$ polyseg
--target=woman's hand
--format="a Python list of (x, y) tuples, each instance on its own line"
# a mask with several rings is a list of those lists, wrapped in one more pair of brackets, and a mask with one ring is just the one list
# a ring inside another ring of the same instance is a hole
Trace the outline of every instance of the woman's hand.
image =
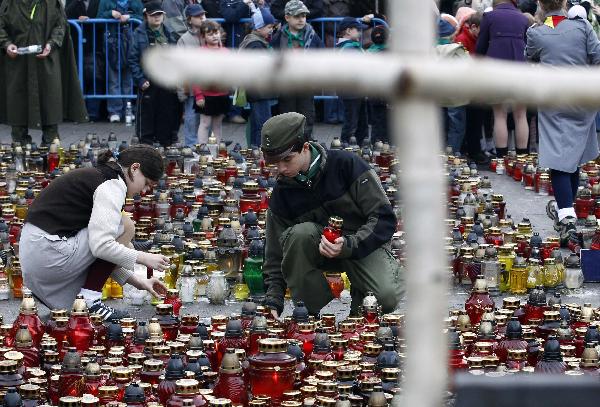
[(133, 275), (127, 282), (139, 290), (145, 290), (152, 294), (155, 297), (159, 298), (165, 296), (167, 292), (167, 287), (158, 279), (154, 277), (148, 279), (141, 277), (137, 275)]
[(170, 262), (169, 258), (163, 255), (143, 252), (139, 252), (137, 259), (137, 263), (142, 264), (154, 270), (163, 271), (167, 270), (170, 266)]

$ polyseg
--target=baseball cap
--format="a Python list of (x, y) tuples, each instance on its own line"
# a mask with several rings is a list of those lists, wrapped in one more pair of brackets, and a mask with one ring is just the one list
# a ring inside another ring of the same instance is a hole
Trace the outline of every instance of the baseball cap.
[(286, 3), (285, 8), (285, 15), (290, 15), (295, 16), (301, 14), (309, 14), (310, 12), (309, 10), (302, 1), (298, 0), (291, 0)]
[(357, 18), (349, 17), (344, 17), (338, 26), (338, 32), (342, 32), (346, 30), (346, 29), (353, 28), (363, 29), (367, 28), (367, 26), (359, 22)]
[(185, 8), (185, 13), (186, 17), (194, 17), (206, 14), (206, 12), (203, 7), (199, 4), (191, 4)]
[(270, 24), (276, 24), (277, 21), (273, 16), (268, 9), (264, 8), (263, 8), (259, 10), (259, 11), (261, 15), (261, 18), (254, 19), (254, 15), (253, 18), (254, 28), (259, 29)]
[(306, 117), (300, 113), (294, 112), (289, 112), (272, 117), (265, 122), (261, 131), (261, 149), (267, 164), (275, 164), (290, 154), (295, 146), (299, 143), (304, 142), (304, 130), (306, 122)]
[(157, 1), (152, 1), (148, 3), (147, 2), (146, 6), (143, 11), (147, 14), (150, 15), (154, 15), (159, 13), (163, 13), (164, 15), (165, 11), (162, 8), (161, 3)]
[(455, 28), (450, 23), (445, 20), (439, 17), (438, 22), (438, 36), (439, 38), (443, 38), (451, 36), (455, 32)]

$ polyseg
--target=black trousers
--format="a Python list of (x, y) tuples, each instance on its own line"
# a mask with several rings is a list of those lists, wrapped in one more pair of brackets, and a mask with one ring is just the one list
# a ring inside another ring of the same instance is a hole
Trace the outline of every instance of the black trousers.
[(490, 108), (476, 105), (468, 105), (466, 109), (466, 130), (462, 148), (463, 152), (469, 155), (475, 155), (482, 152), (481, 147), (481, 142), (482, 130), (486, 138), (491, 138), (493, 135), (493, 114)]
[(390, 142), (389, 136), (390, 132), (389, 123), (389, 109), (386, 101), (382, 100), (373, 100), (369, 99), (369, 113), (372, 125), (371, 130), (371, 139), (373, 142), (378, 140), (384, 142)]
[(142, 143), (151, 145), (156, 142), (165, 147), (177, 142), (177, 137), (182, 115), (182, 105), (175, 92), (156, 85), (152, 85), (144, 91), (138, 88), (138, 101), (136, 115), (136, 134)]
[(362, 146), (364, 139), (368, 137), (368, 116), (366, 99), (362, 98), (343, 98), (342, 101), (344, 108), (344, 115), (345, 115), (340, 137), (342, 142), (348, 142), (352, 136), (356, 136), (358, 146)]
[(278, 109), (280, 114), (282, 113), (295, 112), (302, 114), (306, 117), (306, 122), (304, 134), (306, 142), (312, 139), (313, 129), (315, 118), (315, 110), (314, 101), (312, 96), (292, 96), (288, 97), (279, 97), (279, 105)]

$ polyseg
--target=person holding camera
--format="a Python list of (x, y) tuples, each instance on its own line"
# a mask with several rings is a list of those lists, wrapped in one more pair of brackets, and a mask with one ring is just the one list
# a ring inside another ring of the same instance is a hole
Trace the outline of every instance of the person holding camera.
[(88, 119), (79, 82), (71, 37), (68, 33), (68, 26), (64, 10), (59, 0), (4, 0), (0, 9), (0, 80), (0, 122), (11, 126), (12, 141), (24, 144), (33, 142), (27, 130), (33, 128), (42, 130), (42, 142), (49, 145), (58, 135), (58, 124), (64, 120), (84, 122)]

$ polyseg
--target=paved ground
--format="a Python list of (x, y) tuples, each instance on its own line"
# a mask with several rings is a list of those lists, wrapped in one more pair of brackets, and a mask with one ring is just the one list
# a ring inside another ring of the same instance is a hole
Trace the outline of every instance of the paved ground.
[[(517, 222), (524, 217), (530, 218), (535, 230), (543, 237), (554, 234), (550, 222), (546, 217), (544, 208), (547, 198), (541, 197), (530, 191), (526, 191), (517, 183), (508, 177), (485, 172), (491, 178), (494, 191), (504, 194), (508, 211)], [(60, 131), (63, 143), (68, 144), (76, 142), (88, 133), (95, 133), (102, 138), (106, 138), (110, 132), (114, 132), (119, 140), (129, 140), (133, 133), (132, 129), (121, 124), (113, 125), (106, 123), (94, 123), (81, 125), (67, 124), (60, 127)], [(232, 312), (239, 312), (241, 305), (236, 303), (223, 306), (216, 306), (205, 304), (194, 304), (186, 307), (182, 313), (196, 313), (203, 317), (219, 314), (228, 314)], [(590, 284), (585, 286), (581, 293), (563, 297), (565, 302), (590, 302), (595, 306), (600, 306), (600, 284)], [(137, 318), (146, 319), (154, 314), (154, 309), (149, 305), (141, 307), (132, 307), (126, 300), (111, 301), (111, 305), (120, 308), (127, 308), (130, 313)], [(339, 135), (340, 127), (331, 125), (316, 125), (315, 130), (316, 139), (329, 144), (333, 137)], [(236, 142), (245, 143), (245, 131), (242, 125), (224, 124), (224, 138)], [(448, 294), (448, 305), (452, 308), (462, 308), (468, 295), (462, 288), (452, 288)], [(19, 301), (7, 301), (0, 304), (0, 314), (4, 315), (4, 321), (12, 321), (18, 312)], [(349, 313), (349, 306), (335, 300), (326, 307), (325, 312), (334, 313), (341, 319)], [(8, 127), (0, 125), (0, 143), (10, 142), (10, 132)], [(40, 132), (32, 132), (33, 139), (40, 141)], [(40, 314), (47, 314), (48, 311), (40, 307)], [(286, 304), (286, 313), (290, 312), (291, 308), (290, 304)], [(399, 310), (403, 311), (403, 304), (400, 304)]]

